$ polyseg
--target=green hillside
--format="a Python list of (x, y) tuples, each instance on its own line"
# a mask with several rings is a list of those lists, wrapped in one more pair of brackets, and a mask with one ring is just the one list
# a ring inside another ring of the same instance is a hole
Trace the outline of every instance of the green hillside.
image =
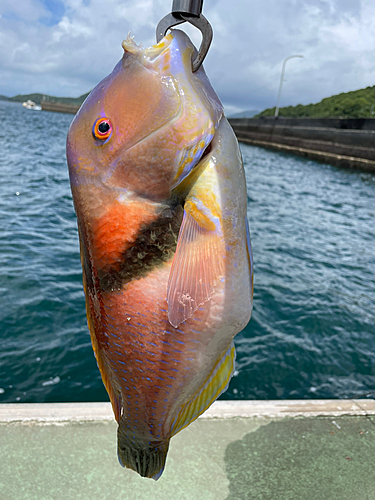
[[(326, 117), (361, 118), (375, 118), (375, 85), (367, 88), (340, 94), (329, 97), (324, 99), (318, 103), (314, 104), (292, 106), (284, 107), (279, 109), (279, 116), (290, 117), (313, 117), (317, 118)], [(256, 117), (267, 116), (273, 116), (275, 113), (275, 107), (267, 109), (256, 115)]]
[[(41, 101), (44, 96), (45, 100), (69, 104), (81, 105), (88, 95), (90, 93), (87, 93), (76, 98), (51, 96), (49, 95), (37, 93), (31, 93), (33, 94), (19, 95), (10, 98), (6, 98), (7, 100), (15, 102), (23, 102), (29, 100), (31, 100), (40, 106)], [(4, 97), (6, 96), (1, 96)]]

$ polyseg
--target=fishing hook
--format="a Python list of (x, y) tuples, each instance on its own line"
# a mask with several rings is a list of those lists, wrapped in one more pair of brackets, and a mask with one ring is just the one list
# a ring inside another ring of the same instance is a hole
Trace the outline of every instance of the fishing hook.
[(202, 41), (198, 52), (192, 63), (192, 69), (194, 73), (200, 68), (208, 52), (213, 36), (213, 31), (211, 26), (207, 19), (201, 14), (202, 10), (203, 0), (173, 0), (172, 11), (159, 22), (156, 29), (156, 38), (158, 43), (164, 37), (168, 29), (183, 23), (188, 22), (200, 30), (202, 34)]

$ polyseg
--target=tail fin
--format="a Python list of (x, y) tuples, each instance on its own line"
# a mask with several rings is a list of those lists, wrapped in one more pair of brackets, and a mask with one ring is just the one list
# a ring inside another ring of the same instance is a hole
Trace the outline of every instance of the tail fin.
[(165, 441), (148, 441), (144, 440), (138, 436), (133, 437), (131, 434), (125, 431), (126, 427), (121, 419), (118, 428), (118, 456), (120, 464), (124, 467), (130, 468), (142, 476), (158, 480), (163, 473), (167, 454), (169, 446), (169, 439)]

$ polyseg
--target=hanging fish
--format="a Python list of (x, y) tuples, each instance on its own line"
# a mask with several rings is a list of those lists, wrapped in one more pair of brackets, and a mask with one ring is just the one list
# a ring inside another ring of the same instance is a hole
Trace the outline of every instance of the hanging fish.
[(192, 422), (208, 408), (227, 387), (234, 369), (235, 351), (232, 338), (249, 322), (252, 308), (252, 258), (247, 217), (247, 201), (245, 177), (237, 141), (223, 113), (223, 109), (202, 68), (193, 74), (191, 64), (194, 48), (188, 37), (181, 31), (174, 30), (157, 44), (146, 49), (137, 46), (129, 36), (123, 43), (124, 55), (113, 71), (91, 93), (72, 122), (67, 139), (67, 154), (73, 198), (78, 222), (88, 323), (96, 359), (118, 423), (118, 456), (121, 464), (136, 471), (142, 476), (158, 479), (163, 472), (170, 438)]

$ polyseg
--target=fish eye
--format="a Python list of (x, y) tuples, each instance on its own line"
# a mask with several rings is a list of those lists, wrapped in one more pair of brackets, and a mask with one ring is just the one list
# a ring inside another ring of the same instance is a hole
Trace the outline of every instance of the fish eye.
[(95, 122), (93, 126), (93, 130), (92, 130), (94, 138), (104, 141), (106, 140), (111, 136), (112, 132), (112, 125), (110, 121), (106, 118), (98, 118)]

